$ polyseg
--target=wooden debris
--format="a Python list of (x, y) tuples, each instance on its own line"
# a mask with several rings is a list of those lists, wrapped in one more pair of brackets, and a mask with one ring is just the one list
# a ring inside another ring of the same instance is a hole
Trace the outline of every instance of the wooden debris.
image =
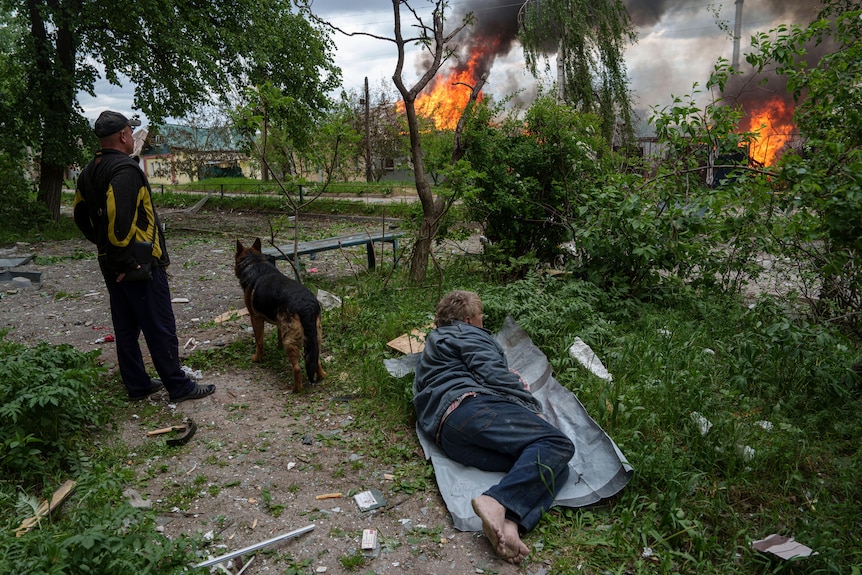
[(335, 493), (329, 493), (316, 496), (315, 499), (318, 500), (328, 499), (335, 498), (339, 498), (343, 497), (341, 492), (337, 492)]
[(50, 502), (43, 500), (34, 516), (26, 519), (22, 523), (16, 530), (16, 536), (20, 537), (39, 523), (42, 517), (50, 514), (58, 507), (69, 497), (76, 487), (76, 481), (72, 480), (66, 480), (54, 493)]

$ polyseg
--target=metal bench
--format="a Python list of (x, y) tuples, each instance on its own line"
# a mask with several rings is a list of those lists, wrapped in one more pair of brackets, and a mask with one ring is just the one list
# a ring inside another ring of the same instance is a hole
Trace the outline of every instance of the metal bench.
[(294, 259), (294, 252), (297, 258), (304, 255), (313, 256), (318, 252), (362, 245), (366, 245), (368, 267), (370, 271), (376, 268), (376, 258), (373, 242), (390, 243), (393, 247), (393, 262), (397, 264), (398, 240), (405, 232), (395, 232), (377, 233), (367, 233), (300, 242), (295, 246), (291, 244), (263, 249), (262, 253), (272, 260)]

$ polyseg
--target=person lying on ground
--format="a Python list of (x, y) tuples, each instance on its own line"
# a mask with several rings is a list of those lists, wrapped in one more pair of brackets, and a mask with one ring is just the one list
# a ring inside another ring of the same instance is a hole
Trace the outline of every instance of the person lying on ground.
[(532, 395), (525, 381), (509, 367), (502, 347), (483, 326), (482, 301), (475, 292), (456, 290), (443, 297), (436, 308), (435, 329), (427, 336), (424, 349), (415, 370), (413, 402), (419, 426), (452, 460), (487, 471), (507, 472), (501, 481), (473, 499), (472, 505), (495, 552), (510, 563), (520, 563), (531, 551), (520, 537), (533, 529), (552, 504), (569, 475), (568, 464), (574, 453), (574, 445), (568, 437), (543, 418), (541, 405)]

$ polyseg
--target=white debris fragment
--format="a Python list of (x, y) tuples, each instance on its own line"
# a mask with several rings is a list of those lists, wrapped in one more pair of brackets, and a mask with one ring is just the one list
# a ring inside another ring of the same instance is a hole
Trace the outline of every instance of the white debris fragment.
[(184, 365), (180, 367), (184, 373), (192, 380), (197, 381), (202, 379), (202, 374), (201, 370), (194, 370)]
[(324, 310), (327, 310), (339, 307), (341, 306), (342, 302), (341, 298), (333, 294), (321, 289), (318, 289), (317, 296), (318, 301), (320, 302)]
[(690, 414), (691, 419), (696, 423), (700, 431), (701, 435), (705, 435), (709, 432), (713, 425), (708, 419), (698, 412), (696, 410)]
[(570, 355), (576, 359), (590, 371), (595, 375), (600, 378), (608, 381), (612, 381), (612, 376), (607, 370), (601, 361), (586, 343), (577, 336), (569, 351)]

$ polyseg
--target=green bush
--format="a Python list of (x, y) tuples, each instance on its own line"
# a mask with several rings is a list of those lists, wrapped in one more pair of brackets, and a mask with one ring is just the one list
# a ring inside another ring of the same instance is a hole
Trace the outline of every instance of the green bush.
[(581, 209), (583, 195), (593, 194), (610, 168), (610, 151), (600, 133), (598, 118), (577, 112), (547, 96), (535, 101), (522, 119), (512, 114), (500, 124), (495, 120), (498, 110), (479, 105), (465, 137), (468, 142), (465, 158), (476, 172), (475, 190), (464, 197), (470, 219), (481, 224), (492, 246), (486, 254), (499, 264), (510, 265), (515, 275), (522, 276), (536, 262), (545, 263), (554, 261), (559, 252), (559, 244), (572, 238), (571, 213)]
[(0, 151), (0, 221), (4, 221), (4, 226), (8, 231), (29, 231), (35, 226), (41, 225), (50, 220), (50, 215), (45, 205), (36, 201), (35, 187), (25, 177), (24, 165), (8, 155)]
[[(756, 36), (748, 60), (757, 70), (772, 69), (787, 79), (787, 90), (797, 101), (793, 118), (805, 143), (803, 148), (786, 153), (779, 164), (780, 172), (775, 182), (775, 220), (771, 230), (783, 255), (801, 264), (800, 269), (813, 272), (817, 280), (813, 285), (819, 293), (818, 312), (826, 317), (837, 318), (848, 328), (862, 336), (862, 214), (862, 91), (858, 80), (862, 74), (862, 11), (857, 3), (829, 0), (820, 18), (806, 27), (783, 27)], [(813, 46), (829, 45), (829, 51), (815, 63), (808, 55)]]
[(90, 430), (97, 429), (111, 421), (113, 404), (98, 384), (105, 369), (97, 364), (98, 350), (87, 353), (78, 352), (70, 345), (53, 346), (43, 342), (33, 347), (28, 347), (2, 339), (0, 343), (0, 442), (0, 471), (6, 480), (37, 485), (46, 477), (68, 467), (70, 460), (77, 457), (82, 443), (86, 443)]

